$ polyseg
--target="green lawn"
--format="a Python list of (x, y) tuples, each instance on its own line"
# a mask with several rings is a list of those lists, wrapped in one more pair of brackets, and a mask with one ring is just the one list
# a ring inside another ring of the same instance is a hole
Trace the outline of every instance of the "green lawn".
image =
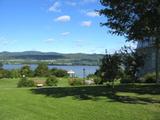
[(62, 78), (59, 83), (59, 87), (49, 88), (16, 88), (17, 79), (2, 79), (0, 82), (0, 120), (160, 120), (160, 86), (152, 85), (138, 85), (134, 86), (128, 85), (120, 86), (116, 86), (114, 92), (108, 87), (104, 86), (100, 86), (70, 87), (65, 87), (67, 84), (67, 80)]

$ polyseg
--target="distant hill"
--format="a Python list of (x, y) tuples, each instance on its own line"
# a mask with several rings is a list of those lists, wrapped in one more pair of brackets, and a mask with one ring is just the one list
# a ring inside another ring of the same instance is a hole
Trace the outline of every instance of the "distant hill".
[(97, 65), (99, 64), (99, 60), (103, 57), (103, 54), (89, 54), (79, 53), (71, 54), (67, 54), (52, 52), (45, 52), (33, 51), (15, 52), (8, 52), (4, 51), (6, 52), (0, 52), (0, 60), (6, 63), (29, 63), (33, 63), (41, 61), (47, 62), (48, 64), (65, 65)]

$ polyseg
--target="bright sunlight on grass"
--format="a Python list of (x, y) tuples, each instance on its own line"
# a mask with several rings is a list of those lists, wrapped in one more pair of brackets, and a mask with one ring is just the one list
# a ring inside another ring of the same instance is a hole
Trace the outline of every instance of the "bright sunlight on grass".
[(13, 79), (2, 79), (0, 82), (0, 97), (1, 95), (0, 102), (0, 119), (3, 120), (158, 120), (160, 117), (160, 91), (159, 86), (153, 85), (138, 85), (135, 87), (130, 85), (118, 86), (115, 87), (115, 91), (112, 91), (111, 88), (104, 86), (94, 86), (72, 87), (62, 87), (63, 85), (67, 84), (65, 80), (60, 82), (60, 87), (44, 88), (16, 88), (17, 82), (19, 80)]

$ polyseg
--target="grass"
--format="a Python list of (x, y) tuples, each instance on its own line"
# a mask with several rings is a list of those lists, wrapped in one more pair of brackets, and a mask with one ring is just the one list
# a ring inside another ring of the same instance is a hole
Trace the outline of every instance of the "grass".
[[(60, 79), (59, 87), (47, 88), (15, 88), (18, 81), (17, 79), (2, 79), (0, 82), (0, 120), (160, 120), (160, 86), (156, 85), (137, 85), (133, 86), (131, 85), (127, 85), (115, 86), (115, 90), (113, 92), (110, 87), (102, 86), (94, 86), (74, 87), (70, 87), (66, 86), (68, 81), (65, 79)], [(36, 78), (39, 79), (45, 79), (43, 78)]]

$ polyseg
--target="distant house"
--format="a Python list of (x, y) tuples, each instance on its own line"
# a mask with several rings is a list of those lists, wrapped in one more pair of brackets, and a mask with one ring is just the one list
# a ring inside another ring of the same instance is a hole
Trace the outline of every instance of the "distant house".
[(144, 61), (144, 65), (140, 70), (140, 74), (142, 75), (146, 73), (153, 72), (155, 71), (155, 66), (156, 52), (155, 52), (156, 50), (154, 46), (155, 41), (151, 39), (145, 39), (147, 40), (139, 41), (137, 45), (137, 49), (139, 52), (143, 52), (145, 55)]

